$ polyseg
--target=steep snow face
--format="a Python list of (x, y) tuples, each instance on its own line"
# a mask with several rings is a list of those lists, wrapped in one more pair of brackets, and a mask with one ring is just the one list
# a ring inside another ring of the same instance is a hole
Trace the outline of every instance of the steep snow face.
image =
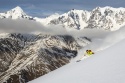
[(31, 20), (33, 18), (27, 15), (26, 16), (26, 12), (25, 14), (24, 11), (18, 6), (14, 8), (9, 11), (8, 11), (4, 13), (0, 13), (0, 17), (1, 19), (5, 18), (18, 19), (30, 19)]
[(125, 61), (125, 57), (123, 51), (124, 53), (125, 45), (125, 39), (123, 39), (112, 46), (102, 51), (98, 52), (91, 57), (84, 60), (80, 62), (73, 62), (63, 67), (44, 76), (34, 80), (28, 83), (125, 83), (125, 78), (124, 80), (125, 74), (125, 65), (124, 67)]

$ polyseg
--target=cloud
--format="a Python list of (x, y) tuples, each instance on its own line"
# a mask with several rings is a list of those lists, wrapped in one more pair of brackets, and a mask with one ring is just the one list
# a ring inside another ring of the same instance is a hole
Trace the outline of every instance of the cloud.
[(0, 32), (15, 33), (27, 33), (38, 32), (52, 34), (62, 34), (60, 32), (64, 33), (65, 35), (66, 31), (66, 30), (60, 26), (50, 26), (46, 27), (39, 23), (34, 21), (25, 20), (23, 19), (14, 20), (10, 19), (1, 19), (0, 22)]
[[(33, 21), (21, 19), (16, 20), (8, 19), (1, 19), (0, 22), (0, 32), (15, 33), (31, 33), (38, 32), (47, 34), (60, 35), (68, 35), (77, 36), (75, 37), (80, 36), (86, 36), (90, 38), (101, 37), (106, 34), (108, 34), (104, 32), (106, 31), (94, 29), (90, 30), (92, 29), (78, 30), (73, 30), (67, 31), (64, 27), (60, 26), (56, 26), (58, 25), (54, 26), (54, 25), (46, 26), (46, 27), (44, 26), (40, 23)], [(97, 33), (99, 34), (96, 34)]]
[(35, 31), (35, 29), (39, 30), (40, 26), (39, 24), (32, 22), (34, 21), (22, 20), (17, 20), (5, 19), (1, 19), (0, 22), (0, 31), (5, 32), (30, 32)]

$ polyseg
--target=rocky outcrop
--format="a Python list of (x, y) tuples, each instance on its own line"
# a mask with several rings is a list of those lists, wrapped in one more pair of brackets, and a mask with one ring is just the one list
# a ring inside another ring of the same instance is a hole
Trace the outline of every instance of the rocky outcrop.
[[(81, 48), (81, 45), (78, 44), (76, 39), (74, 37), (67, 35), (50, 35), (36, 34), (38, 35), (32, 34), (18, 34), (12, 33), (14, 34), (7, 34), (3, 37), (1, 37), (0, 42), (0, 73), (0, 83), (24, 83), (34, 79), (38, 77), (46, 74), (68, 63), (69, 63), (70, 59), (76, 56), (77, 54), (77, 50)], [(87, 43), (83, 42), (83, 43), (87, 44), (88, 42)], [(90, 41), (86, 39), (86, 40), (90, 42)]]

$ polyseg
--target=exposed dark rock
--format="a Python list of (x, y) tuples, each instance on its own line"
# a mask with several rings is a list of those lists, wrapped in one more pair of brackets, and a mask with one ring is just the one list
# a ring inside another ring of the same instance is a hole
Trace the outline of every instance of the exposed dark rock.
[(61, 36), (54, 35), (56, 36), (37, 34), (39, 35), (27, 34), (22, 34), (12, 33), (14, 34), (9, 34), (3, 38), (0, 39), (0, 78), (0, 83), (25, 83), (36, 78), (46, 74), (68, 63), (69, 63), (70, 59), (76, 56), (77, 54), (78, 49), (80, 49), (80, 46), (75, 38), (71, 36), (65, 36), (59, 35)]

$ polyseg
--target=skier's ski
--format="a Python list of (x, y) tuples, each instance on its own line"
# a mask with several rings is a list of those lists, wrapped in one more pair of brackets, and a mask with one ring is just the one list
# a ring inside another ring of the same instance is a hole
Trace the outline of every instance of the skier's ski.
[(78, 60), (75, 62), (80, 62), (82, 60)]
[(91, 56), (86, 56), (84, 57), (83, 58), (76, 61), (77, 62), (79, 62)]

